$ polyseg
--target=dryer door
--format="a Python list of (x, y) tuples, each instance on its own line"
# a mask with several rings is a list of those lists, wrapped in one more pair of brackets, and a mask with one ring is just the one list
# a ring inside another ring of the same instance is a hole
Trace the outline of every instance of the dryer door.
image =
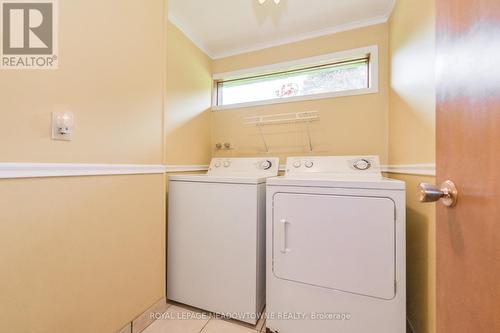
[(369, 197), (280, 193), (274, 195), (273, 230), (273, 272), (278, 278), (331, 289), (385, 299), (392, 299), (395, 295), (395, 204), (391, 199), (382, 197)]

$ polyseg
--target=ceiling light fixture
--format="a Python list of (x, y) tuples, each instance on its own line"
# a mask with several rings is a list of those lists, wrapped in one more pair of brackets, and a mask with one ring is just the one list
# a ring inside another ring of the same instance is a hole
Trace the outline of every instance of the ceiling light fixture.
[[(261, 5), (265, 3), (267, 0), (258, 0), (258, 1)], [(280, 0), (274, 0), (274, 2), (277, 6), (280, 2)]]

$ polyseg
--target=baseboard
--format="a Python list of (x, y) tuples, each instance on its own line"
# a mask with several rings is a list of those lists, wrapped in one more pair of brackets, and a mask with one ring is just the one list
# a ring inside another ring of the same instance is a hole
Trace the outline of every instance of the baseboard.
[(416, 333), (416, 331), (413, 325), (408, 317), (407, 318), (407, 333)]
[(132, 324), (131, 322), (129, 323), (117, 332), (118, 333), (132, 333)]
[(166, 298), (162, 298), (147, 309), (141, 314), (134, 319), (124, 327), (116, 333), (141, 333), (156, 320), (158, 314), (163, 313), (167, 310), (170, 305), (167, 302)]
[(167, 302), (166, 298), (163, 298), (154, 304), (138, 317), (132, 321), (132, 333), (139, 333), (143, 331), (156, 320), (156, 315), (159, 313), (163, 313), (167, 310), (170, 305)]

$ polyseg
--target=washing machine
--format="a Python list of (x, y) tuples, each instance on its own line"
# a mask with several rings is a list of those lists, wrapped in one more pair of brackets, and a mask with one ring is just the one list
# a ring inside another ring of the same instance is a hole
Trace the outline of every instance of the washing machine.
[(172, 175), (169, 180), (168, 215), (167, 298), (174, 301), (250, 323), (255, 324), (265, 304), (265, 217), (266, 211), (265, 188), (267, 179), (277, 175), (279, 166), (279, 158), (213, 158), (207, 174), (199, 175)]
[(271, 179), (267, 182), (267, 331), (283, 333), (302, 333), (306, 332), (325, 333), (406, 333), (405, 237), (405, 182), (383, 178), (378, 156), (348, 156), (344, 157), (288, 157), (285, 176)]

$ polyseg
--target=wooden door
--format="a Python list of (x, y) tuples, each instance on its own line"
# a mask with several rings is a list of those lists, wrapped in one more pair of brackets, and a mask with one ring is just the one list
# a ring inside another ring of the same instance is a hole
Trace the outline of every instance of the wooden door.
[(437, 222), (437, 333), (500, 333), (500, 0), (437, 0), (437, 180), (439, 184), (449, 178), (456, 184), (459, 192), (459, 203), (453, 208), (447, 208), (438, 203)]

